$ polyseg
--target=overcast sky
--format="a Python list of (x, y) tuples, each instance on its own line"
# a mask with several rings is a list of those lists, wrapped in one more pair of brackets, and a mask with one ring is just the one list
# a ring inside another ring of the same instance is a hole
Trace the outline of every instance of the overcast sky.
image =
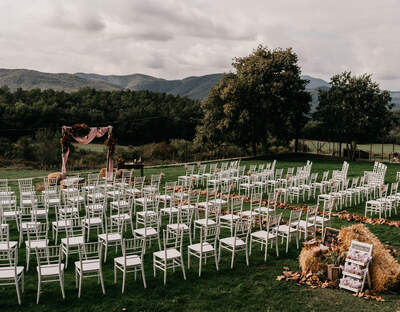
[(26, 68), (49, 72), (93, 72), (101, 74), (122, 74), (141, 73), (169, 79), (179, 79), (189, 76), (231, 71), (232, 57), (248, 55), (260, 43), (270, 48), (283, 47), (293, 47), (299, 58), (303, 73), (328, 80), (333, 74), (348, 70), (358, 74), (367, 72), (386, 89), (400, 90), (400, 0), (341, 0), (337, 1), (305, 0), (182, 0), (32, 0), (26, 1), (0, 0), (0, 68)]

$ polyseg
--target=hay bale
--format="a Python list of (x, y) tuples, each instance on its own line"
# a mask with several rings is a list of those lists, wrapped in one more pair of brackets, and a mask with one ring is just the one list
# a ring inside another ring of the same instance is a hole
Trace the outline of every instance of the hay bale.
[(120, 179), (121, 177), (122, 179), (122, 174), (123, 172), (127, 172), (129, 170), (124, 169), (121, 169), (117, 170), (116, 174), (116, 178)]
[(321, 249), (317, 246), (305, 246), (302, 250), (299, 257), (299, 263), (302, 270), (302, 273), (306, 274), (311, 272), (313, 273), (326, 272), (327, 268), (326, 264), (321, 256)]
[(102, 178), (106, 177), (107, 168), (102, 168), (100, 171), (99, 177)]
[(372, 254), (373, 258), (370, 267), (372, 288), (378, 292), (395, 288), (400, 282), (400, 265), (396, 260), (374, 234), (372, 234), (364, 224), (357, 224), (350, 227), (342, 228), (339, 233), (340, 250), (342, 255), (345, 256), (349, 249), (352, 240), (372, 244), (373, 248)]
[(56, 172), (48, 174), (48, 178), (57, 178), (57, 185), (59, 185), (62, 178), (61, 173), (59, 172)]
[(45, 189), (44, 184), (42, 183), (37, 183), (35, 186), (35, 190), (38, 192), (44, 191)]

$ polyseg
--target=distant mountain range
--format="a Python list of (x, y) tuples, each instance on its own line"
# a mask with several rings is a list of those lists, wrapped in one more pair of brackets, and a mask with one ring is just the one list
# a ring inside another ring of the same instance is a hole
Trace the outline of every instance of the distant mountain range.
[[(224, 75), (221, 73), (199, 76), (188, 77), (180, 80), (168, 80), (141, 74), (121, 75), (103, 75), (88, 73), (77, 73), (73, 74), (61, 73), (48, 73), (24, 69), (0, 69), (0, 86), (6, 85), (12, 90), (16, 90), (17, 88), (28, 89), (38, 88), (43, 89), (63, 90), (68, 92), (77, 90), (83, 87), (89, 87), (104, 90), (119, 90), (123, 89), (140, 90), (146, 90), (184, 96), (197, 100), (201, 100), (207, 97), (209, 91), (221, 78)], [(329, 83), (321, 79), (305, 75), (301, 78), (309, 80), (307, 88), (313, 96), (312, 106), (316, 107), (318, 99), (318, 89), (330, 87)], [(400, 108), (400, 92), (391, 92), (392, 100), (396, 108)]]

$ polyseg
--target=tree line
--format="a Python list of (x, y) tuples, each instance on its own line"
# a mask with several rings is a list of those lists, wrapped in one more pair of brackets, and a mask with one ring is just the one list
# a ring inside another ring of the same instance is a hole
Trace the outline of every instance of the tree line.
[[(215, 151), (227, 145), (234, 146), (249, 154), (264, 152), (273, 146), (287, 146), (294, 139), (296, 152), (299, 138), (322, 139), (346, 144), (353, 157), (358, 143), (373, 142), (386, 137), (396, 124), (392, 108), (389, 92), (380, 90), (379, 85), (373, 81), (371, 75), (363, 74), (358, 76), (345, 72), (333, 76), (330, 81), (331, 88), (319, 90), (319, 103), (315, 113), (311, 114), (311, 96), (306, 89), (307, 80), (302, 79), (297, 54), (290, 48), (272, 50), (260, 45), (247, 56), (233, 59), (231, 72), (226, 74), (209, 92), (208, 97), (200, 103), (189, 98), (147, 91), (101, 91), (85, 87), (73, 93), (50, 90), (18, 90), (11, 92), (6, 86), (0, 89), (0, 148), (7, 145), (6, 139), (15, 141), (30, 135), (36, 141), (51, 140), (53, 147), (62, 125), (72, 125), (76, 123), (85, 123), (90, 126), (101, 126), (112, 125), (119, 145), (141, 145), (154, 142), (165, 142), (163, 150), (167, 151), (168, 142), (174, 139), (192, 141), (196, 151)], [(33, 147), (33, 155), (42, 149)], [(17, 143), (16, 147), (24, 145), (24, 141)]]
[(128, 144), (137, 145), (157, 141), (167, 141), (171, 138), (179, 138), (189, 140), (193, 139), (196, 127), (203, 116), (198, 102), (184, 97), (146, 91), (133, 91), (129, 90), (115, 91), (102, 91), (89, 88), (83, 88), (78, 91), (70, 93), (60, 91), (35, 89), (31, 90), (18, 89), (13, 93), (5, 86), (0, 89), (0, 136), (15, 140), (24, 135), (34, 135), (38, 129), (51, 129), (61, 134), (61, 126), (79, 123), (85, 123), (89, 126), (103, 126), (110, 125), (114, 126), (115, 136), (120, 144)]

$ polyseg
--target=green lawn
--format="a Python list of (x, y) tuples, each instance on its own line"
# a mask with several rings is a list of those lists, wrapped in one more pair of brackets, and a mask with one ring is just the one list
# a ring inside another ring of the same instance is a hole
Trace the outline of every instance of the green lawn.
[[(226, 254), (222, 256), (219, 273), (216, 271), (214, 261), (210, 260), (204, 268), (201, 279), (198, 275), (198, 262), (193, 260), (191, 270), (187, 270), (187, 278), (185, 282), (180, 271), (167, 273), (167, 285), (163, 286), (162, 276), (159, 272), (155, 279), (152, 270), (152, 252), (158, 250), (154, 246), (146, 252), (145, 263), (146, 276), (148, 288), (144, 289), (139, 276), (135, 282), (132, 275), (128, 275), (125, 294), (121, 295), (121, 277), (117, 285), (113, 285), (113, 266), (114, 248), (109, 253), (108, 259), (103, 269), (107, 294), (103, 297), (100, 286), (95, 279), (84, 279), (82, 297), (78, 300), (74, 282), (73, 265), (69, 265), (65, 275), (65, 282), (67, 299), (63, 302), (59, 287), (56, 283), (44, 284), (40, 304), (36, 306), (37, 279), (34, 260), (30, 270), (26, 273), (25, 284), (25, 292), (22, 298), (23, 304), (20, 309), (17, 304), (15, 288), (0, 288), (1, 311), (122, 311), (123, 307), (130, 311), (378, 311), (396, 311), (400, 309), (400, 296), (393, 294), (383, 294), (385, 302), (370, 301), (353, 297), (350, 292), (330, 289), (312, 289), (308, 287), (298, 286), (293, 282), (277, 281), (276, 277), (281, 274), (283, 266), (287, 266), (294, 270), (298, 270), (298, 252), (293, 239), (287, 255), (282, 244), (279, 259), (270, 251), (267, 262), (263, 262), (263, 253), (257, 248), (253, 249), (249, 267), (246, 266), (244, 256), (238, 256), (235, 260), (235, 268), (230, 270), (230, 256)], [(374, 225), (369, 227), (383, 242), (387, 242), (396, 249), (400, 251), (400, 229), (383, 225)], [(184, 167), (144, 169), (147, 176), (161, 171), (165, 174), (164, 181), (177, 180), (177, 176), (184, 174)], [(0, 178), (15, 178), (25, 176), (43, 176), (43, 171), (13, 170), (0, 169)], [(312, 172), (319, 171), (321, 176), (324, 169), (340, 169), (341, 162), (325, 160), (314, 160)], [(349, 176), (361, 175), (364, 170), (371, 170), (373, 164), (364, 162), (350, 162)], [(300, 157), (286, 160), (278, 160), (277, 167), (290, 167), (304, 165), (307, 158)], [(394, 181), (399, 166), (388, 165), (387, 182)], [(351, 225), (352, 223), (333, 218), (332, 226), (339, 228)], [(362, 204), (347, 210), (362, 215), (364, 210)], [(23, 246), (19, 251), (21, 265), (25, 263), (25, 254)], [(247, 166), (253, 163), (267, 162), (271, 160), (243, 161)], [(289, 211), (284, 210), (284, 220), (288, 219)], [(16, 230), (14, 229), (12, 238), (16, 239)], [(184, 260), (187, 268), (186, 248)], [(228, 236), (227, 232), (223, 231), (221, 236)], [(391, 218), (399, 220), (399, 215)], [(91, 240), (95, 240), (94, 234)]]

